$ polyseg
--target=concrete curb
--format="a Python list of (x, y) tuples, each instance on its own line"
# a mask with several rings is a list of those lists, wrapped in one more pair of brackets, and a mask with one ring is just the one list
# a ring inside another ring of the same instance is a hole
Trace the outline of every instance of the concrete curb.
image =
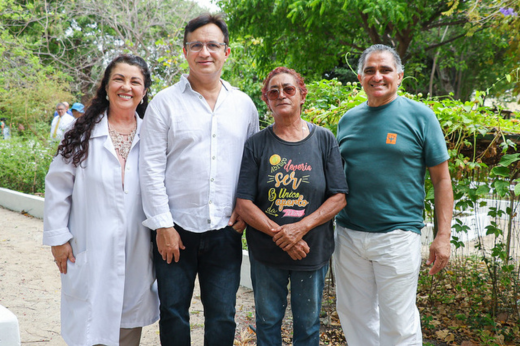
[(44, 214), (44, 198), (26, 194), (4, 188), (0, 188), (0, 205), (5, 208), (13, 211), (20, 212), (25, 212), (28, 214), (38, 218), (43, 218)]
[(246, 287), (250, 289), (252, 289), (252, 285), (250, 268), (250, 264), (248, 252), (247, 250), (243, 250), (242, 264), (241, 267), (241, 276), (240, 285)]
[(21, 346), (19, 323), (17, 318), (11, 311), (4, 307), (5, 306), (0, 305), (0, 346)]

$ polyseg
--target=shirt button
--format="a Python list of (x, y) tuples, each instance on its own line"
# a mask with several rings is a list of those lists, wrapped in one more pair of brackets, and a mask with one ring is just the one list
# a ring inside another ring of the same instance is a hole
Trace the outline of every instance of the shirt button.
[(213, 138), (217, 137), (216, 136), (216, 134), (213, 134)]
[(211, 222), (210, 218), (209, 220), (208, 218), (207, 223), (210, 224)]
[(216, 157), (214, 156), (212, 158), (214, 161)]
[(211, 182), (214, 182), (215, 179), (213, 178), (211, 178)]
[(199, 99), (202, 99), (204, 97), (200, 96), (199, 95)]
[(212, 201), (210, 199), (209, 204), (212, 204)]
[(125, 193), (128, 194), (130, 192), (127, 190), (125, 190)]

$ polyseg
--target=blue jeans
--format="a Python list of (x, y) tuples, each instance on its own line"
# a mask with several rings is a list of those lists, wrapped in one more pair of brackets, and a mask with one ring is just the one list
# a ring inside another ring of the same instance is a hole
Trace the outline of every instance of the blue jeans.
[(250, 251), (251, 275), (254, 293), (256, 312), (257, 346), (275, 346), (282, 345), (281, 326), (287, 305), (288, 283), (291, 282), (291, 307), (293, 314), (293, 346), (300, 346), (319, 345), (320, 313), (325, 276), (328, 270), (328, 264), (315, 271), (306, 271), (284, 270), (265, 265), (254, 259)]
[(159, 324), (161, 345), (166, 346), (191, 346), (189, 315), (189, 308), (193, 294), (195, 279), (198, 274), (205, 319), (205, 329), (204, 346), (233, 346), (236, 324), (234, 319), (235, 313), (236, 295), (240, 281), (240, 270), (242, 259), (241, 234), (236, 232), (232, 227), (226, 227), (219, 230), (197, 233), (190, 232), (175, 226), (185, 247), (180, 253), (180, 262), (168, 264), (158, 252), (155, 235), (153, 239), (154, 262), (156, 271), (160, 304), (160, 319)]

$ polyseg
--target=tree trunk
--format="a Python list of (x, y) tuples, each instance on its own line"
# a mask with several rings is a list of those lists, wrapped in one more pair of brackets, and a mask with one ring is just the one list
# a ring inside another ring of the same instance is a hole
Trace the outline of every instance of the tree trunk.
[(449, 94), (450, 93), (454, 93), (454, 89), (452, 84), (451, 83), (450, 79), (449, 70), (448, 68), (441, 69), (437, 67), (437, 70), (439, 74), (441, 81), (441, 85), (444, 90)]
[[(434, 58), (431, 74), (430, 76), (429, 93), (430, 97), (433, 96), (433, 81), (435, 73), (436, 65), (438, 57), (440, 52), (440, 48), (438, 48)], [(448, 28), (448, 26), (446, 26), (445, 30), (441, 39), (441, 43), (443, 42), (447, 32)]]

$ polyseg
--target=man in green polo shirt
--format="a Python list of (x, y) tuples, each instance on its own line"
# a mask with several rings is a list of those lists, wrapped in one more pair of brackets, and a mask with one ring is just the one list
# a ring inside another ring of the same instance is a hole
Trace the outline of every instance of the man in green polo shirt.
[(400, 57), (392, 48), (382, 45), (374, 45), (363, 52), (358, 64), (358, 78), (367, 96), (367, 102), (347, 112), (338, 123), (338, 139), (350, 193), (347, 206), (337, 215), (337, 248), (335, 254), (335, 262), (337, 281), (337, 308), (345, 335), (349, 346), (422, 345), (420, 318), (416, 303), (416, 290), (421, 261), (421, 230), (424, 226), (423, 215), (425, 193), (424, 189), (425, 171), (429, 170), (435, 193), (435, 203), (439, 231), (430, 248), (430, 254), (427, 264), (433, 264), (429, 274), (434, 275), (447, 264), (450, 256), (450, 242), (453, 195), (447, 160), (449, 159), (443, 134), (434, 113), (424, 105), (396, 95), (404, 73)]

